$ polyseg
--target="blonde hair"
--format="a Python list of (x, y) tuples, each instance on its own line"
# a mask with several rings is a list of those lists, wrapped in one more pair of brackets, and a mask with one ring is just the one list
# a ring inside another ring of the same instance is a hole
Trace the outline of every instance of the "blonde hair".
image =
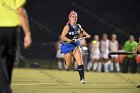
[(75, 14), (77, 17), (77, 12), (76, 12), (72, 10), (69, 15), (68, 17), (69, 17), (70, 19), (71, 15)]
[[(77, 16), (79, 15), (76, 14), (78, 13), (72, 10), (68, 16), (68, 18), (72, 17), (70, 16), (74, 14)], [(67, 24), (71, 23), (70, 22), (69, 18)]]

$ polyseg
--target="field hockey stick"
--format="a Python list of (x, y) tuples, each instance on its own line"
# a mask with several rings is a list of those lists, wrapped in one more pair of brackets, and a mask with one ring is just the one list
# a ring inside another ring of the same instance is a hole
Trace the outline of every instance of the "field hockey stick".
[(73, 40), (72, 42), (76, 42), (80, 40), (88, 38), (89, 37), (84, 37), (80, 38), (74, 39)]
[(86, 39), (88, 37), (84, 37), (80, 38), (71, 40), (73, 41), (67, 42), (60, 41), (61, 44), (68, 43), (76, 42), (83, 39)]

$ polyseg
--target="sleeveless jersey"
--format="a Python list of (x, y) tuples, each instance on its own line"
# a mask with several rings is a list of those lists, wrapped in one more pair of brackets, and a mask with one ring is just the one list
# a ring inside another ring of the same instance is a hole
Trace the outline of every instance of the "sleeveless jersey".
[(110, 51), (117, 52), (118, 50), (118, 41), (116, 39), (113, 43), (113, 41), (110, 41), (109, 47)]
[(78, 38), (78, 37), (80, 33), (80, 29), (78, 24), (77, 23), (75, 28), (73, 28), (73, 27), (69, 22), (68, 27), (69, 25), (69, 30), (67, 36), (66, 37), (70, 39), (77, 38)]
[(99, 46), (100, 43), (99, 42), (95, 43), (93, 43), (94, 41), (93, 39), (91, 46), (90, 45), (91, 49), (91, 54), (95, 54), (100, 53)]
[(103, 41), (105, 40), (101, 40), (100, 44), (101, 48), (100, 46), (101, 53), (105, 53), (109, 52), (109, 40)]

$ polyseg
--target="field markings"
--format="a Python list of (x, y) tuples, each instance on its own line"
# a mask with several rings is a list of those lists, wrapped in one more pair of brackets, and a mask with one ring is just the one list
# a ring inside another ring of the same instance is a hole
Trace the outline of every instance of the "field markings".
[[(13, 83), (12, 86), (22, 86), (35, 85), (61, 85), (61, 83), (49, 83), (45, 82), (47, 83)], [(111, 83), (113, 84), (109, 83), (87, 83), (88, 85), (92, 85), (90, 84), (95, 85), (102, 85), (100, 84), (105, 85), (132, 85), (130, 84), (117, 84)], [(66, 84), (70, 84), (68, 85), (77, 84), (81, 84), (77, 82), (78, 83), (63, 83)]]

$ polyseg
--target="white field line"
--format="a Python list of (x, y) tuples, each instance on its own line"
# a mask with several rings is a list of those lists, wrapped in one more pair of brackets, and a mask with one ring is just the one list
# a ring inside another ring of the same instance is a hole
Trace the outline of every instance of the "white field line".
[[(61, 85), (61, 83), (16, 83), (18, 84), (14, 83), (13, 82), (12, 86), (22, 86), (35, 85)], [(106, 83), (107, 84), (104, 83), (103, 85), (132, 85), (130, 84), (112, 84), (114, 83), (110, 84)], [(79, 84), (81, 83), (62, 83), (67, 85), (68, 84), (68, 85), (75, 84)], [(102, 83), (87, 83), (87, 84), (100, 85)]]

